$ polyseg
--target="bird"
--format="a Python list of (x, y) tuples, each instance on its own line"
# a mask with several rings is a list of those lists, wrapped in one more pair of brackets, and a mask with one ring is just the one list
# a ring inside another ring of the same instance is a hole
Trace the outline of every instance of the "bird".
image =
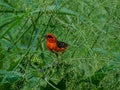
[(59, 52), (64, 53), (66, 49), (68, 46), (68, 44), (64, 42), (57, 40), (57, 39), (54, 34), (49, 33), (45, 35), (46, 39), (46, 46), (48, 50), (56, 54), (57, 58), (58, 56), (58, 54)]

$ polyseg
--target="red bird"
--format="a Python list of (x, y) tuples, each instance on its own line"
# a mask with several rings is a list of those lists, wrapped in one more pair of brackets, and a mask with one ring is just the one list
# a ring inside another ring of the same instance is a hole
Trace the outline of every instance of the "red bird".
[(67, 48), (68, 44), (64, 42), (58, 41), (54, 35), (52, 34), (47, 34), (46, 37), (46, 46), (49, 51), (50, 49), (50, 51), (55, 53), (56, 55), (57, 56), (58, 56), (58, 52), (63, 52), (61, 53), (65, 52), (66, 48)]

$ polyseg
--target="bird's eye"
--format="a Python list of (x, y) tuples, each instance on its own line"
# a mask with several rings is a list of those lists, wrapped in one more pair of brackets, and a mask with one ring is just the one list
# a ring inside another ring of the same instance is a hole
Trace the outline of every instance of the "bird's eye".
[(54, 38), (52, 36), (48, 35), (48, 38)]

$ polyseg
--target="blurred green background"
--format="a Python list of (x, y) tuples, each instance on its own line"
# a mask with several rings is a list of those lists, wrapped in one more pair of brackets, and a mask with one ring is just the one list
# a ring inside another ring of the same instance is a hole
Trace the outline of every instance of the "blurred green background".
[[(120, 0), (60, 0), (0, 0), (0, 90), (120, 90)], [(58, 40), (63, 41), (69, 44), (68, 48), (64, 54), (60, 54), (59, 59), (52, 53), (47, 50), (45, 46), (45, 40), (44, 35), (48, 33), (54, 33)]]

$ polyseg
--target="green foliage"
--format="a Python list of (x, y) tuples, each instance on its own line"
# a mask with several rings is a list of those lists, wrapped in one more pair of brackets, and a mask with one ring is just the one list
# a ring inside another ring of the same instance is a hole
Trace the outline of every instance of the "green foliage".
[[(120, 0), (59, 0), (0, 0), (0, 90), (120, 90), (120, 29)], [(44, 35), (47, 33), (54, 33), (58, 39), (58, 40), (63, 41), (69, 44), (69, 46), (64, 54), (60, 54), (58, 58), (52, 53), (47, 50), (45, 46), (45, 40)]]

